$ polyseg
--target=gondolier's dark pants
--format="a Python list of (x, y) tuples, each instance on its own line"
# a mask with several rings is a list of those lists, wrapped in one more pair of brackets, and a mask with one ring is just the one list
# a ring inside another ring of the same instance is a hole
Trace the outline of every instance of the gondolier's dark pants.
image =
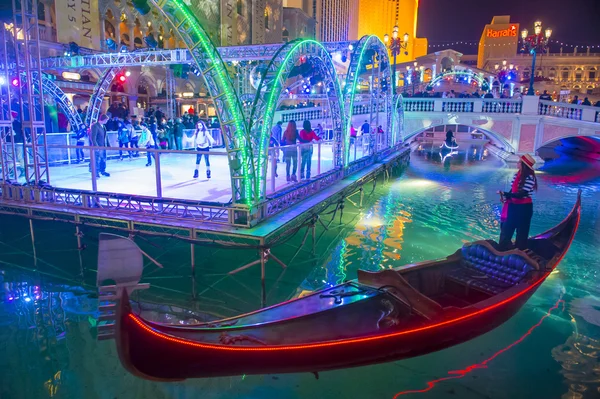
[(499, 244), (500, 250), (506, 250), (511, 249), (511, 241), (516, 229), (516, 248), (523, 250), (527, 248), (527, 243), (533, 211), (533, 204), (514, 204), (510, 203), (508, 206), (508, 211), (507, 220), (502, 224)]

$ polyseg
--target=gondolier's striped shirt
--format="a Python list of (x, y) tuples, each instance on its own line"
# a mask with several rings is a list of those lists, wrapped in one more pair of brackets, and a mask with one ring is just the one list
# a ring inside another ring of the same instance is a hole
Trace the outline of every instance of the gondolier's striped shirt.
[[(527, 176), (523, 187), (519, 189), (525, 191), (526, 195), (524, 198), (527, 197), (531, 198), (532, 194), (534, 190), (535, 182), (534, 177), (530, 175), (531, 176)], [(510, 186), (511, 188), (513, 184), (517, 175), (516, 173), (511, 181)]]

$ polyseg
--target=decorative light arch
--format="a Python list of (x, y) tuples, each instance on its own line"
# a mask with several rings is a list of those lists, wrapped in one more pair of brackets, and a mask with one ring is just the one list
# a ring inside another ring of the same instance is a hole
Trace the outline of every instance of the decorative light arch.
[[(363, 65), (371, 61), (367, 58), (366, 53), (369, 49), (375, 51), (379, 60), (379, 74), (380, 82), (389, 78), (391, 72), (387, 48), (383, 42), (375, 35), (368, 35), (361, 38), (352, 53), (344, 88), (344, 112), (346, 119), (344, 126), (343, 137), (343, 164), (347, 166), (349, 159), (349, 154), (350, 126), (352, 119), (354, 108), (354, 103), (360, 70)], [(393, 97), (392, 90), (392, 86), (388, 84), (388, 89), (383, 93), (385, 98), (386, 130), (387, 144), (390, 145), (392, 140), (390, 125)], [(377, 103), (375, 108), (379, 113), (379, 104)], [(385, 68), (380, 68), (383, 63)], [(379, 100), (379, 95), (375, 97)]]
[(472, 71), (453, 70), (451, 71), (447, 71), (437, 75), (428, 85), (428, 87), (432, 87), (446, 77), (450, 76), (461, 77), (465, 77), (474, 79), (478, 84), (480, 88), (486, 84), (487, 84), (486, 79)]
[[(321, 43), (311, 39), (298, 39), (282, 46), (273, 57), (264, 71), (254, 101), (248, 124), (249, 130), (253, 132), (253, 145), (256, 163), (255, 168), (259, 177), (256, 189), (263, 197), (266, 189), (268, 146), (274, 116), (284, 90), (284, 86), (291, 72), (301, 57), (310, 57), (313, 66), (318, 72), (323, 74), (333, 128), (338, 142), (340, 138), (338, 134), (345, 123), (341, 105), (342, 92), (337, 77), (335, 67), (329, 53)], [(334, 154), (335, 166), (342, 166), (338, 160), (340, 155)]]

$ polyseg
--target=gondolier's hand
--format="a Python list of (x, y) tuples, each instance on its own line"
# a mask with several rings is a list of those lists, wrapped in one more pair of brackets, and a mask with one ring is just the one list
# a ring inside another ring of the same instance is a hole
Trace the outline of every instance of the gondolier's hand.
[(503, 192), (502, 194), (505, 199), (510, 199), (514, 197), (513, 193), (511, 192)]
[(500, 200), (502, 204), (503, 203), (505, 202), (505, 197), (504, 199), (503, 192), (499, 190), (498, 189), (497, 194), (501, 195), (500, 196)]

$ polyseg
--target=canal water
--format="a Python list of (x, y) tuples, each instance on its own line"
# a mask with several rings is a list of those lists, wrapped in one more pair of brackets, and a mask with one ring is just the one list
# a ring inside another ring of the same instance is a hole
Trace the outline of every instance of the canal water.
[[(536, 194), (532, 233), (536, 234), (558, 223), (570, 211), (579, 189), (583, 191), (583, 212), (579, 231), (567, 256), (521, 311), (502, 326), (467, 343), (418, 358), (384, 364), (320, 373), (318, 380), (311, 374), (244, 376), (166, 383), (145, 381), (128, 374), (119, 364), (112, 341), (96, 342), (95, 256), (94, 245), (97, 230), (85, 229), (84, 250), (74, 248), (74, 227), (54, 222), (36, 222), (34, 255), (28, 225), (20, 218), (0, 217), (0, 398), (174, 398), (336, 398), (600, 398), (600, 164), (560, 158), (544, 166), (538, 173), (539, 190)], [(411, 155), (411, 164), (400, 177), (365, 188), (364, 207), (360, 207), (358, 195), (349, 200), (342, 215), (332, 213), (321, 218), (330, 230), (319, 232), (314, 249), (302, 245), (304, 230), (273, 250), (289, 267), (284, 273), (276, 264), (268, 266), (267, 283), (269, 305), (332, 284), (354, 278), (358, 269), (376, 270), (446, 256), (468, 241), (498, 237), (500, 204), (496, 190), (506, 189), (515, 170), (476, 146), (443, 156), (432, 146), (423, 145)], [(199, 300), (191, 302), (188, 244), (136, 238), (139, 244), (169, 255), (155, 257), (166, 267), (146, 266), (145, 279), (154, 287), (139, 300), (144, 314), (159, 320), (205, 320), (258, 308), (261, 288), (255, 283), (258, 271), (252, 268), (235, 277), (227, 277), (222, 268), (231, 264), (230, 270), (251, 259), (251, 248), (209, 248), (198, 262), (195, 284)]]

